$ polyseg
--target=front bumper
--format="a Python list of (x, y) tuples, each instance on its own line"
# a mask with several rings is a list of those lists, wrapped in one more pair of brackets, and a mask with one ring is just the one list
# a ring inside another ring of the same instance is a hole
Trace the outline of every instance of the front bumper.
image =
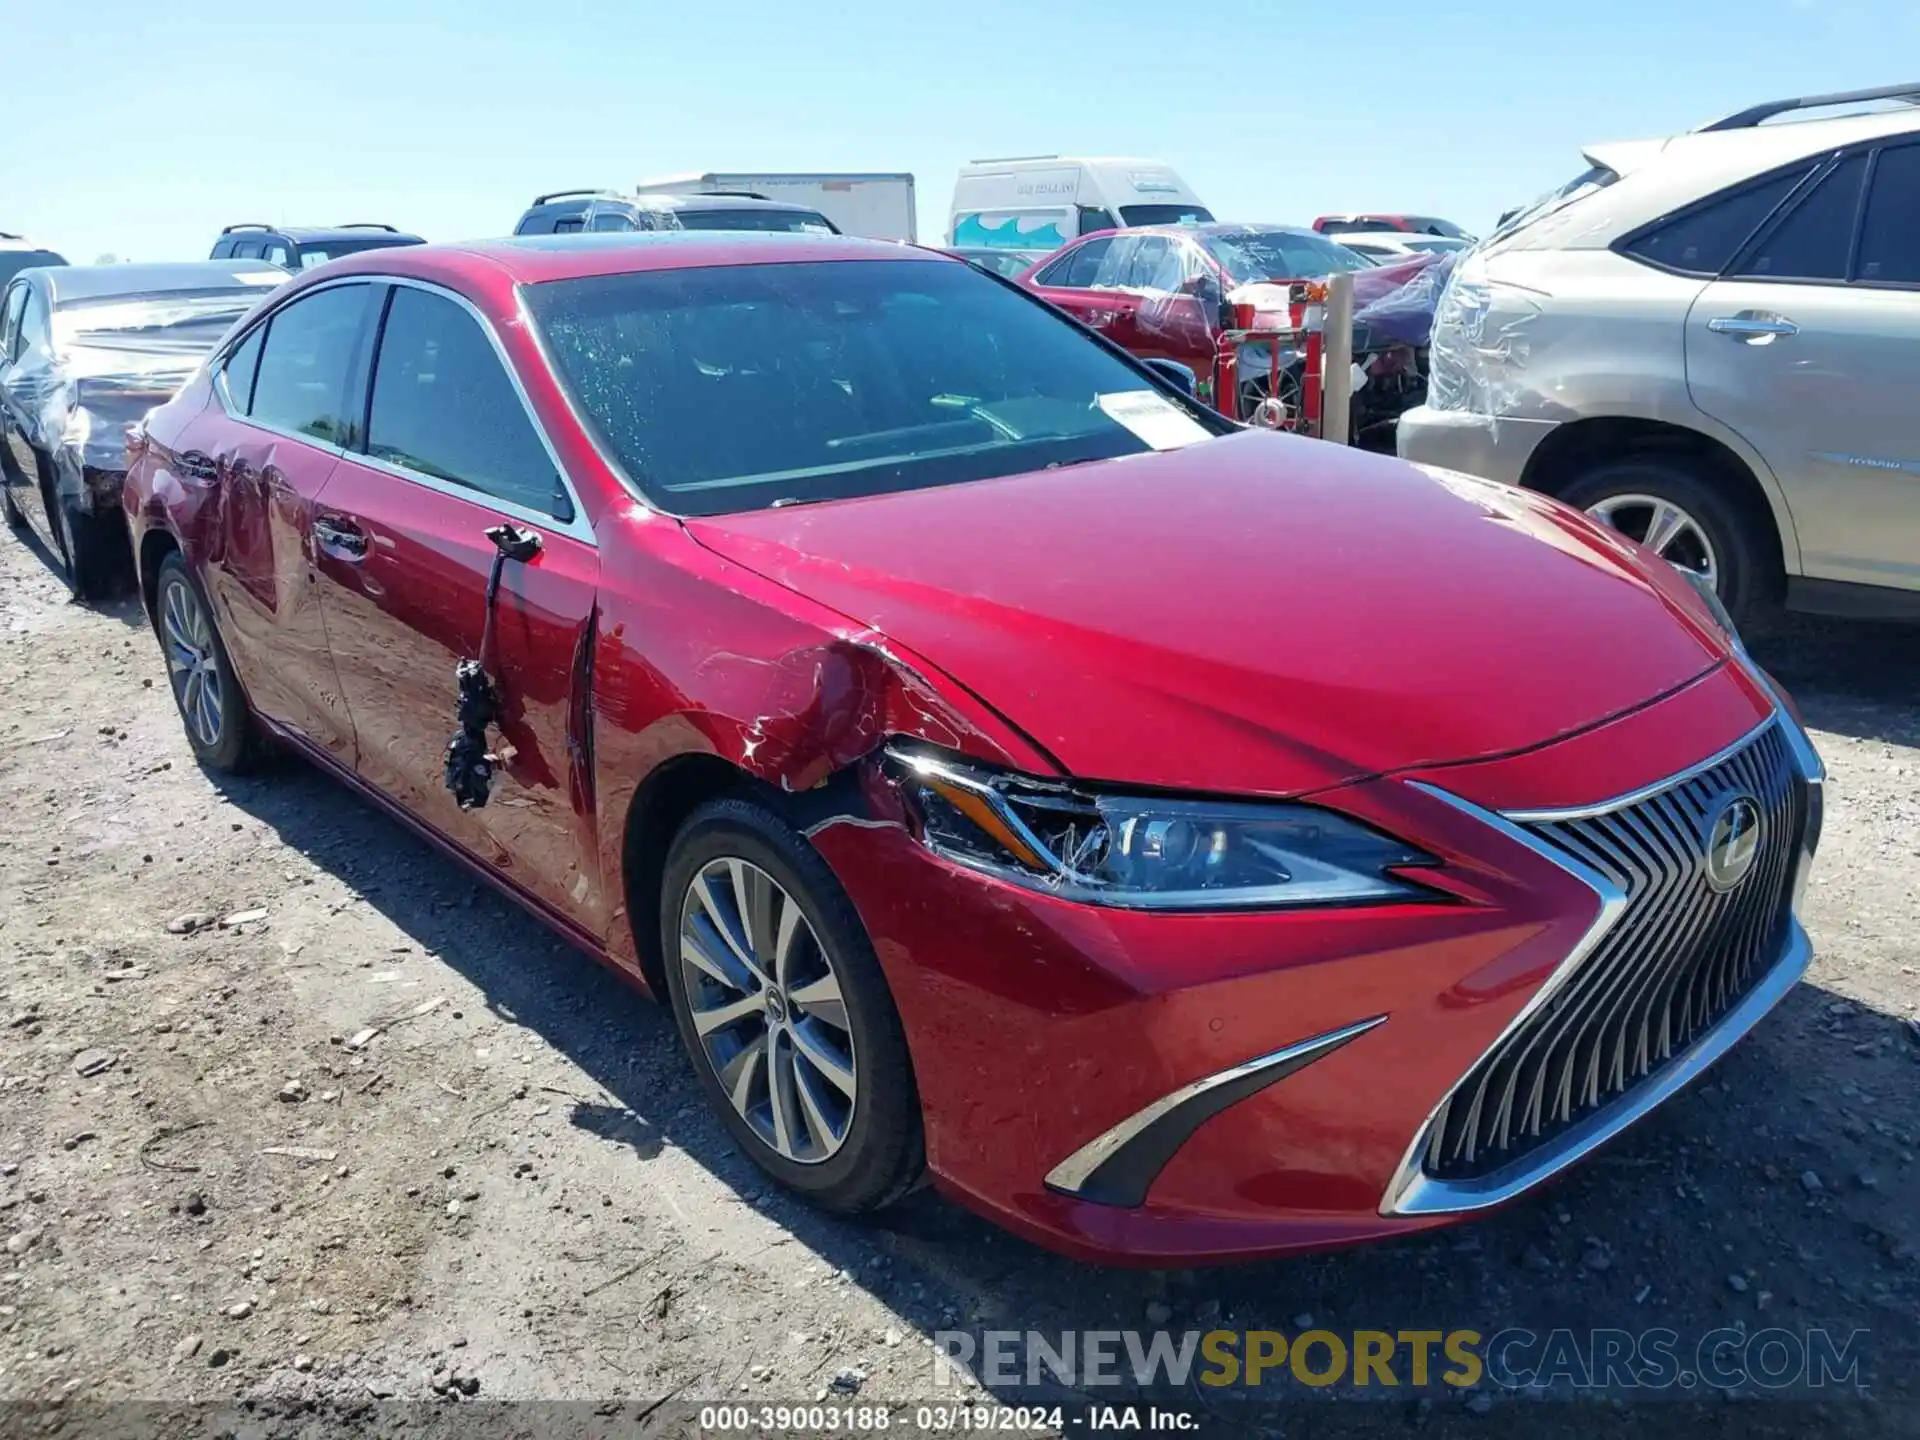
[(1427, 1228), (1521, 1193), (1587, 1153), (1692, 1079), (1787, 992), (1807, 961), (1805, 934), (1789, 916), (1752, 989), (1688, 1049), (1479, 1189), (1426, 1176), (1421, 1155), (1429, 1125), (1458, 1086), (1585, 952), (1609, 917), (1608, 899), (1582, 874), (1493, 810), (1557, 807), (1580, 800), (1542, 753), (1611, 779), (1618, 769), (1580, 763), (1607, 748), (1669, 745), (1676, 720), (1738, 738), (1764, 720), (1793, 730), (1804, 783), (1817, 784), (1817, 763), (1798, 728), (1731, 669), (1684, 694), (1546, 751), (1446, 772), (1451, 791), (1409, 776), (1343, 788), (1339, 808), (1442, 856), (1433, 902), (1253, 914), (1152, 914), (1079, 905), (946, 865), (891, 819), (886, 781), (869, 778), (870, 815), (817, 827), (812, 838), (845, 885), (872, 937), (906, 1027), (925, 1119), (929, 1164), (941, 1189), (1020, 1234), (1078, 1258), (1146, 1264), (1202, 1263), (1344, 1244)]
[(1474, 411), (1442, 411), (1423, 404), (1401, 414), (1396, 433), (1397, 454), (1402, 459), (1514, 485), (1520, 485), (1533, 452), (1559, 422), (1533, 419), (1495, 417)]

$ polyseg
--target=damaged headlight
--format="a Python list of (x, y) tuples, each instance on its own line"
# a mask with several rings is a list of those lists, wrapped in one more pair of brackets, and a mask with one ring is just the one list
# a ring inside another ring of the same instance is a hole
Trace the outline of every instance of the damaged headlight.
[(947, 859), (1069, 900), (1117, 907), (1172, 910), (1251, 909), (1378, 901), (1429, 894), (1393, 872), (1436, 862), (1424, 852), (1329, 811), (1303, 805), (1111, 794), (994, 771), (941, 753), (893, 747), (885, 763), (911, 804), (924, 844)]

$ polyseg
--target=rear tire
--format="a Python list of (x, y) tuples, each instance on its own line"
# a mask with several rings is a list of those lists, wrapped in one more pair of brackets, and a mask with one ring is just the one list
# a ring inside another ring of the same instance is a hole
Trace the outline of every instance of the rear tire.
[(1659, 523), (1663, 534), (1672, 533), (1663, 556), (1681, 568), (1701, 570), (1703, 556), (1710, 560), (1717, 594), (1736, 622), (1743, 625), (1762, 614), (1773, 593), (1766, 537), (1746, 507), (1730, 495), (1708, 467), (1683, 457), (1649, 456), (1602, 463), (1557, 492), (1560, 499), (1621, 530), (1637, 541), (1646, 541), (1649, 523)]
[(215, 624), (211, 606), (182, 556), (177, 551), (167, 554), (158, 571), (153, 622), (167, 664), (169, 681), (190, 747), (203, 767), (225, 773), (241, 773), (254, 767), (261, 752), (256, 726)]
[(111, 597), (120, 587), (127, 544), (124, 522), (116, 525), (117, 515), (99, 516), (81, 509), (70, 499), (62, 498), (55, 509), (68, 586), (76, 600), (87, 601)]
[[(662, 883), (661, 938), (670, 1004), (703, 1090), (738, 1146), (772, 1178), (826, 1211), (847, 1215), (870, 1212), (899, 1199), (918, 1184), (925, 1166), (920, 1104), (903, 1028), (869, 938), (843, 889), (816, 850), (771, 810), (747, 798), (707, 802), (692, 814), (672, 842)], [(807, 1058), (820, 1053), (830, 1058), (824, 1070)], [(695, 889), (705, 880), (711, 906)], [(731, 1006), (738, 1016), (714, 1023)], [(687, 959), (686, 938), (700, 958)], [(837, 1086), (826, 1077), (845, 1070)]]

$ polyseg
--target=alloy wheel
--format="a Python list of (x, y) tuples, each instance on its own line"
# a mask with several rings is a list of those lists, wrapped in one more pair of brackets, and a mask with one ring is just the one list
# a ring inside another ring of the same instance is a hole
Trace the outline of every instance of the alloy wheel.
[(210, 619), (193, 588), (178, 579), (169, 579), (162, 598), (162, 632), (170, 680), (183, 718), (193, 738), (206, 748), (217, 746), (225, 721), (225, 698)]
[(681, 906), (679, 958), (691, 1020), (705, 1058), (735, 1110), (761, 1140), (783, 1158), (802, 1164), (821, 1163), (839, 1150), (848, 1136), (858, 1098), (853, 1036), (838, 972), (797, 901), (766, 872), (742, 858), (722, 857), (705, 864), (688, 887)]
[(1643, 545), (1675, 567), (1692, 572), (1717, 589), (1720, 578), (1718, 558), (1704, 527), (1695, 517), (1674, 502), (1658, 496), (1631, 493), (1610, 496), (1587, 507), (1587, 514)]

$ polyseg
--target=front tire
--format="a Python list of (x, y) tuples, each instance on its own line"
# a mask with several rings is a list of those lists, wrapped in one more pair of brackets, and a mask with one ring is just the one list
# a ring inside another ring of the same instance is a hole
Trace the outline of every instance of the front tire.
[(764, 805), (731, 797), (700, 806), (677, 834), (668, 855), (662, 889), (661, 938), (670, 1004), (704, 1091), (738, 1146), (773, 1179), (829, 1212), (853, 1215), (878, 1209), (912, 1190), (925, 1168), (919, 1099), (901, 1023), (867, 933), (829, 867), (807, 841)]
[(165, 556), (157, 574), (154, 622), (167, 665), (169, 681), (192, 752), (203, 766), (223, 773), (239, 773), (253, 767), (259, 752), (253, 721), (205, 596), (182, 556), (176, 551)]

